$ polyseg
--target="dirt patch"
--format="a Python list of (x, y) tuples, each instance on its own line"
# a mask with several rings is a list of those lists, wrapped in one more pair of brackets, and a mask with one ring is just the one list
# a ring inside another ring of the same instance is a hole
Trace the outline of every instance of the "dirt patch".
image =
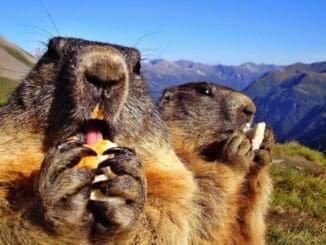
[(276, 224), (284, 230), (286, 230), (294, 232), (298, 232), (304, 230), (314, 235), (318, 236), (321, 234), (326, 234), (326, 223), (318, 218), (306, 213), (300, 212), (295, 212), (287, 210), (283, 210), (271, 209), (266, 219), (268, 224)]
[(278, 153), (273, 156), (273, 163), (277, 165), (281, 165), (285, 164), (285, 165), (293, 167), (298, 170), (302, 172), (303, 172), (317, 176), (326, 175), (326, 168), (312, 161), (310, 161), (305, 158), (301, 156), (290, 156), (284, 153)]
[(272, 209), (266, 218), (268, 226), (268, 231), (267, 238), (268, 244), (306, 244), (326, 244), (326, 223), (315, 217), (306, 213), (300, 212), (295, 212), (287, 210), (280, 210)]

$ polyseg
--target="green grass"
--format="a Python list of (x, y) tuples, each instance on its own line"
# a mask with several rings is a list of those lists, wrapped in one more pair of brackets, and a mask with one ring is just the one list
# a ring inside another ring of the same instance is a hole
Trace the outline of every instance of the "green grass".
[(280, 226), (277, 222), (272, 222), (269, 227), (268, 244), (283, 245), (296, 244), (300, 244), (304, 245), (309, 244), (326, 244), (326, 237), (322, 236), (321, 232), (326, 232), (325, 230), (319, 232), (319, 233), (315, 234), (314, 232), (310, 232), (305, 230), (301, 228), (297, 228), (291, 229), (284, 227)]
[[(283, 160), (280, 162), (276, 162), (271, 165), (270, 173), (273, 180), (274, 188), (271, 203), (271, 210), (267, 218), (268, 228), (268, 235), (267, 233), (268, 244), (326, 244), (326, 172), (325, 157), (320, 153), (303, 146), (295, 142), (291, 142), (283, 145), (277, 144), (272, 155), (274, 159)], [(322, 170), (318, 169), (318, 174), (306, 171), (313, 165), (318, 165)], [(296, 167), (300, 165), (300, 168)]]
[(14, 49), (0, 42), (0, 47), (7, 51), (7, 52), (13, 56), (18, 60), (30, 67), (33, 67), (34, 64), (23, 56), (21, 53)]
[(3, 77), (0, 76), (0, 107), (4, 105), (7, 101), (10, 95), (14, 89), (18, 86), (18, 82), (14, 80)]
[(270, 171), (274, 184), (274, 190), (272, 202), (272, 207), (279, 209), (285, 209), (294, 212), (304, 212), (310, 215), (321, 219), (326, 222), (326, 180), (325, 176), (314, 176), (310, 174), (307, 174), (291, 167), (272, 165)]
[(290, 156), (301, 156), (309, 160), (322, 165), (326, 167), (326, 159), (323, 153), (313, 150), (307, 147), (301, 145), (297, 142), (293, 141), (290, 142), (285, 144), (276, 144), (274, 148), (274, 153), (276, 153), (276, 154), (281, 152), (286, 154)]

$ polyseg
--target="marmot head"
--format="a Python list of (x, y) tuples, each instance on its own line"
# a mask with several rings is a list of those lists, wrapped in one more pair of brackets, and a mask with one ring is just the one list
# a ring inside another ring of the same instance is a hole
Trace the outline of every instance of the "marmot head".
[(256, 108), (251, 99), (244, 95), (231, 89), (208, 82), (194, 82), (177, 86), (169, 87), (165, 89), (158, 103), (158, 108), (162, 118), (167, 124), (176, 147), (208, 153), (212, 147), (215, 151), (219, 144), (223, 144), (226, 139), (236, 130), (238, 130), (246, 124), (252, 122)]
[(153, 105), (148, 95), (145, 83), (140, 73), (140, 53), (136, 49), (115, 45), (72, 38), (64, 38), (59, 37), (49, 40), (48, 50), (10, 98), (8, 106), (12, 108), (18, 108), (17, 113), (21, 113), (20, 118), (25, 119), (34, 125), (35, 130), (44, 132), (46, 136), (45, 145), (47, 146), (57, 141), (66, 139), (77, 134), (86, 141), (90, 138), (107, 138), (123, 144), (127, 141), (135, 141), (143, 131), (144, 125), (150, 128), (153, 119), (145, 119), (153, 114)]

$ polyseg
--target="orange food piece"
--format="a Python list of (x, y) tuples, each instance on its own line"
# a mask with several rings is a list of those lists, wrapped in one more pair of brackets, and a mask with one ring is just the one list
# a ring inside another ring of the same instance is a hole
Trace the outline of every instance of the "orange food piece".
[(93, 145), (84, 144), (83, 146), (87, 147), (95, 151), (98, 155), (96, 156), (84, 156), (81, 160), (76, 166), (77, 168), (86, 167), (90, 168), (91, 169), (97, 168), (98, 163), (104, 160), (108, 159), (108, 155), (102, 155), (103, 152), (108, 149), (117, 146), (116, 144), (108, 140), (99, 140)]

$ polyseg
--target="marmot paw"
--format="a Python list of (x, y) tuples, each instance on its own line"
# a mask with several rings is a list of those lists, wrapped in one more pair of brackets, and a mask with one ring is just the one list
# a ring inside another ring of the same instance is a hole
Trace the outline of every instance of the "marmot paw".
[(264, 134), (264, 139), (260, 148), (261, 149), (256, 150), (255, 152), (255, 156), (254, 160), (256, 167), (262, 167), (272, 162), (272, 149), (275, 143), (274, 139), (274, 135), (272, 129), (269, 127), (267, 127)]
[(91, 189), (91, 185), (94, 175), (89, 169), (83, 168), (73, 168), (80, 160), (83, 156), (96, 154), (91, 150), (82, 146), (82, 142), (76, 141), (65, 141), (51, 148), (43, 161), (39, 175), (35, 183), (34, 189), (39, 201), (43, 214), (45, 220), (55, 232), (70, 232), (76, 229), (88, 229), (92, 226), (93, 218), (91, 214), (86, 211)]
[(253, 151), (251, 151), (251, 146), (250, 139), (247, 138), (245, 134), (239, 132), (230, 137), (225, 144), (222, 151), (222, 163), (229, 165), (233, 168), (237, 170), (243, 171), (247, 171), (251, 164), (255, 155)]
[(128, 231), (141, 213), (144, 207), (146, 192), (146, 183), (144, 171), (141, 161), (136, 156), (133, 150), (127, 148), (117, 147), (106, 150), (103, 154), (112, 154), (115, 156), (99, 164), (98, 168), (94, 171), (96, 175), (92, 188), (91, 200), (89, 204), (90, 209), (94, 216), (95, 222), (93, 229), (95, 237), (113, 235)]
[(262, 143), (260, 147), (260, 149), (265, 149), (263, 150), (271, 151), (275, 143), (273, 131), (271, 127), (266, 127), (264, 134), (264, 138)]

